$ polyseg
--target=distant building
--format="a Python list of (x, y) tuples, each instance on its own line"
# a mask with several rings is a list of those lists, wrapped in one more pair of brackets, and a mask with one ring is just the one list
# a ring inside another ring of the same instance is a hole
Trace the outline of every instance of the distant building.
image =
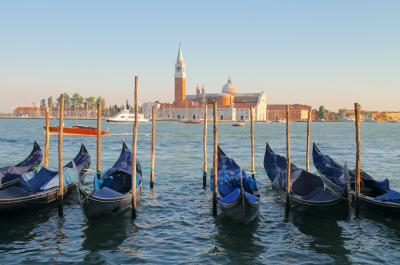
[[(64, 118), (93, 118), (97, 117), (97, 108), (84, 108), (64, 107)], [(46, 117), (46, 107), (19, 107), (14, 110), (14, 116), (24, 118), (42, 118)], [(59, 117), (59, 107), (51, 107), (49, 111), (49, 116), (53, 118)], [(102, 112), (102, 117), (108, 117), (110, 112), (108, 108), (104, 108), (100, 111)]]
[[(293, 105), (289, 105), (290, 113), (290, 120), (293, 121), (307, 121), (308, 119), (308, 112), (311, 111), (311, 106), (303, 105), (299, 104), (295, 104)], [(280, 104), (269, 104), (267, 108), (268, 118), (269, 121), (273, 121), (282, 120), (286, 119), (286, 106), (288, 105)], [(314, 119), (313, 117), (312, 115), (312, 119)]]

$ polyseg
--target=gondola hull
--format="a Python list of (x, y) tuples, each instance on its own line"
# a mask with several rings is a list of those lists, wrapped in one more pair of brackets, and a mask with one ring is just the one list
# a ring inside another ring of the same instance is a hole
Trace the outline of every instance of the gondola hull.
[[(92, 196), (82, 187), (81, 183), (78, 182), (76, 189), (79, 203), (81, 207), (84, 217), (87, 221), (99, 218), (106, 215), (115, 214), (119, 213), (127, 209), (132, 207), (132, 190), (123, 197), (113, 198), (103, 198)], [(140, 183), (136, 190), (137, 192), (136, 200), (139, 201), (141, 194), (142, 187), (142, 183)]]
[(1, 184), (0, 185), (0, 190), (2, 190), (12, 186), (20, 187), (21, 179), (19, 179), (21, 178), (17, 179)]
[(232, 219), (236, 222), (239, 222), (247, 224), (253, 221), (257, 217), (259, 210), (260, 202), (260, 198), (256, 203), (252, 203), (247, 197), (244, 192), (243, 187), (238, 199), (233, 202), (229, 203), (222, 203), (218, 201), (218, 204), (223, 212), (227, 217)]
[[(57, 196), (59, 188), (58, 187), (41, 192), (25, 197), (18, 198), (12, 199), (0, 199), (0, 217), (14, 216), (20, 214), (33, 212), (46, 207), (54, 205), (57, 201)], [(64, 196), (65, 196), (75, 189), (76, 182), (74, 182), (64, 187)]]
[[(343, 190), (341, 196), (334, 200), (322, 202), (316, 202), (303, 200), (295, 196), (290, 195), (290, 205), (298, 211), (317, 216), (322, 216), (332, 218), (338, 220), (349, 220), (351, 216), (351, 200), (347, 190)], [(286, 197), (286, 192), (281, 189), (273, 184), (272, 187), (279, 192), (281, 196)]]

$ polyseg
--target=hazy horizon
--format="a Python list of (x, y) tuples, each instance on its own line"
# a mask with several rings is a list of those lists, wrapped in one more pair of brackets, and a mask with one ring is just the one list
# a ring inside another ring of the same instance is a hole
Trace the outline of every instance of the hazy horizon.
[(38, 1), (2, 1), (0, 5), (0, 21), (2, 36), (0, 44), (0, 86), (2, 93), (0, 100), (0, 113), (11, 113), (11, 106), (28, 106), (29, 101), (39, 103), (50, 96), (55, 100), (61, 93), (79, 93), (82, 97), (101, 96), (106, 100), (106, 106), (124, 104), (127, 98), (133, 104), (134, 77), (139, 75), (139, 99), (141, 103), (151, 101), (172, 102), (174, 97), (174, 66), (180, 41), (186, 66), (186, 93), (193, 96), (197, 84), (204, 85), (207, 93), (219, 93), (230, 76), (239, 93), (260, 92), (263, 88), (267, 94), (267, 104), (302, 104), (311, 105), (313, 109), (323, 105), (326, 109), (337, 112), (339, 108), (353, 109), (355, 101), (360, 103), (363, 110), (376, 111), (399, 111), (400, 85), (399, 65), (400, 59), (400, 34), (398, 33), (400, 2), (352, 1), (297, 1), (263, 2), (213, 1), (191, 2), (170, 1), (166, 2), (100, 1), (70, 2)]

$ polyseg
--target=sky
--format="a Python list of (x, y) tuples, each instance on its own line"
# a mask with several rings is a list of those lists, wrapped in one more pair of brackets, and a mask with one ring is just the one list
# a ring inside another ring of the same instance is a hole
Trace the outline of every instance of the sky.
[(29, 101), (39, 103), (41, 99), (54, 98), (65, 92), (71, 96), (75, 92), (86, 98), (92, 96), (105, 98), (107, 106), (123, 104), (127, 99), (133, 104), (135, 76), (139, 76), (139, 103), (152, 101), (169, 102), (174, 101), (174, 67), (180, 42), (186, 67), (186, 94), (195, 94), (196, 85), (205, 86), (206, 93), (220, 93), (230, 76), (239, 93), (260, 92), (263, 88), (267, 95), (267, 104), (305, 104), (317, 109), (321, 104), (327, 109), (337, 112), (339, 108), (353, 109), (355, 101), (360, 103), (363, 110), (400, 111), (400, 1), (343, 1), (339, 0), (331, 1), (170, 1), (24, 1), (0, 1), (0, 112), (12, 112), (12, 106), (28, 105)]

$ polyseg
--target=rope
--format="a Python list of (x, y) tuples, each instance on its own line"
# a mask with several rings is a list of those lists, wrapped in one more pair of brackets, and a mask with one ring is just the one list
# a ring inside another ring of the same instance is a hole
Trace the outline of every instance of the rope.
[(154, 168), (148, 167), (140, 167), (139, 170), (154, 170)]

